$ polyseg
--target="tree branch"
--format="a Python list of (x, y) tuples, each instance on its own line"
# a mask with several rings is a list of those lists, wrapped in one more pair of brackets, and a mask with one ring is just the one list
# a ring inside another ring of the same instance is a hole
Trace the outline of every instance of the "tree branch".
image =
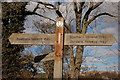
[(88, 10), (85, 14), (82, 21), (82, 33), (86, 33), (87, 27), (88, 25), (85, 24), (88, 20), (90, 13), (104, 2), (99, 2), (95, 4), (97, 5), (93, 5), (92, 1), (90, 4), (90, 8)]
[(43, 28), (39, 29), (40, 24), (39, 23), (34, 21), (34, 25), (36, 26), (37, 30), (37, 31), (41, 32), (41, 30), (44, 34), (46, 32), (42, 29)]
[(70, 26), (66, 24), (68, 23), (65, 22), (65, 27), (67, 28), (68, 32), (72, 33), (70, 32), (72, 32)]
[(82, 14), (82, 6), (85, 4), (82, 2), (80, 2), (79, 10), (78, 12), (77, 2), (78, 1), (74, 0), (74, 8), (76, 19), (76, 29), (77, 33), (81, 33), (81, 28), (80, 27)]
[(46, 5), (49, 6), (54, 7), (54, 5), (48, 3), (38, 2), (37, 6), (34, 8), (33, 12), (28, 11), (27, 10), (25, 14), (30, 15), (37, 15), (44, 18), (48, 19), (54, 22), (56, 21), (50, 18), (37, 13), (36, 14), (36, 10), (39, 8), (39, 4), (42, 4), (46, 6)]
[(56, 6), (52, 5), (52, 4), (40, 2), (40, 4), (44, 5), (45, 7), (52, 10), (56, 10)]
[(101, 13), (97, 15), (92, 17), (89, 21), (86, 22), (88, 25), (97, 18), (103, 15), (107, 15), (111, 17), (117, 17), (113, 15), (108, 13)]
[[(87, 21), (89, 16), (91, 12), (103, 3), (104, 2), (97, 2), (99, 3), (95, 3), (97, 4), (95, 5), (90, 6), (90, 7), (87, 12), (86, 12), (84, 17), (83, 20)], [(92, 4), (92, 3), (91, 2), (91, 4)]]
[(53, 8), (46, 6), (45, 7), (49, 9), (53, 10), (57, 9), (55, 7)]
[(48, 19), (54, 22), (56, 22), (56, 21), (50, 18), (37, 13), (28, 11), (25, 13), (28, 15), (37, 15), (44, 18)]
[[(38, 2), (38, 3), (43, 5), (48, 8), (47, 6), (50, 6), (54, 8), (49, 8), (49, 9), (55, 10), (57, 15), (60, 17), (63, 17), (61, 13), (58, 9), (56, 9), (58, 8), (53, 5), (48, 3)], [(35, 12), (37, 9), (39, 5), (38, 4), (34, 10), (33, 9), (34, 12), (27, 12), (28, 15), (34, 15), (32, 14), (37, 15), (39, 16), (50, 20), (54, 22), (56, 22), (56, 21), (50, 18), (37, 13), (35, 13)], [(70, 26), (66, 24), (68, 23), (65, 22), (65, 27), (67, 28), (68, 32), (71, 32)]]
[(79, 11), (79, 13), (82, 13), (83, 5), (84, 7), (85, 2), (80, 2)]
[(43, 2), (45, 3), (41, 2), (37, 2), (43, 5), (54, 7), (56, 7), (54, 5), (47, 3)]
[(38, 5), (34, 8), (33, 12), (34, 12), (39, 8), (39, 4), (36, 4)]
[(74, 9), (75, 13), (78, 13), (77, 3), (76, 0), (74, 0)]
[[(55, 10), (56, 11), (56, 13), (59, 17), (63, 17), (60, 11), (58, 10), (58, 8), (57, 8), (59, 5), (56, 7), (54, 5), (48, 3), (39, 2), (41, 4), (45, 5), (45, 6), (50, 6), (54, 8), (49, 8), (49, 9)], [(69, 25), (67, 25), (67, 23), (65, 22), (65, 26), (69, 32), (71, 32), (70, 26)], [(36, 14), (40, 16), (51, 20), (50, 18), (43, 16), (39, 14)], [(54, 21), (54, 22), (56, 22)], [(47, 8), (48, 8), (48, 7)], [(53, 20), (52, 20), (53, 21)]]
[(95, 3), (97, 4), (92, 6), (93, 8), (94, 9), (95, 9), (103, 3), (104, 2), (97, 2), (99, 3)]

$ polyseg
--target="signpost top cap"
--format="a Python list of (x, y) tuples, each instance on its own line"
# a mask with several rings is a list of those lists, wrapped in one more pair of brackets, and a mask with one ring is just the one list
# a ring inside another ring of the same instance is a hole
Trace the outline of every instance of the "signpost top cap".
[(63, 27), (64, 23), (64, 18), (62, 17), (57, 17), (56, 20), (56, 26), (59, 27)]

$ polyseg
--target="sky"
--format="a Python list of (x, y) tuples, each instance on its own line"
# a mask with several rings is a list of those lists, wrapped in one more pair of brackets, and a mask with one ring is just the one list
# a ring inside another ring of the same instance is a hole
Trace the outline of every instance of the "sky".
[[(118, 69), (118, 49), (117, 51), (118, 46), (117, 41), (118, 43), (118, 26), (117, 19), (112, 19), (114, 18), (107, 17), (104, 19), (105, 16), (101, 17), (95, 20), (97, 21), (89, 25), (89, 27), (87, 31), (87, 33), (109, 33), (113, 34), (116, 39), (116, 40), (113, 44), (112, 46), (85, 46), (84, 55), (85, 60), (84, 61), (82, 65), (82, 66), (87, 65), (90, 67), (94, 66), (95, 68), (90, 69), (93, 70), (98, 70), (109, 71), (113, 71)], [(33, 23), (36, 21), (45, 22), (49, 22), (48, 20), (41, 18), (35, 15), (31, 15), (33, 16), (28, 16), (26, 17), (26, 21), (24, 22), (24, 26), (26, 29), (22, 32), (29, 33), (41, 33), (37, 31), (37, 29)], [(34, 45), (28, 48), (25, 48), (25, 49), (24, 53), (27, 54), (28, 52), (32, 52), (35, 56), (38, 55), (42, 54), (43, 52), (42, 50), (47, 46), (38, 46)], [(103, 10), (104, 11), (110, 12), (116, 15), (117, 15), (117, 10), (118, 10), (116, 5), (114, 3), (111, 7), (111, 3), (105, 3), (102, 7), (98, 9), (101, 11)], [(60, 7), (60, 11), (63, 12), (63, 16), (67, 17), (65, 18), (67, 23), (69, 23), (69, 17), (74, 18), (73, 14), (71, 12), (72, 8), (73, 7), (68, 4), (67, 7), (72, 7), (68, 10), (69, 12), (67, 13), (71, 13), (66, 15), (66, 13), (64, 9), (66, 9), (65, 5), (63, 5)], [(45, 10), (48, 12), (44, 13), (44, 11), (40, 9), (41, 10), (37, 10), (37, 13), (43, 14), (48, 17), (50, 17), (55, 20), (56, 16), (54, 11)], [(30, 2), (29, 5), (26, 6), (26, 9), (30, 11), (33, 11), (34, 7), (38, 4), (34, 2)], [(74, 26), (74, 21), (70, 24), (73, 26)], [(43, 9), (45, 7), (41, 5), (40, 5)], [(106, 4), (108, 5), (106, 6), (105, 4)]]

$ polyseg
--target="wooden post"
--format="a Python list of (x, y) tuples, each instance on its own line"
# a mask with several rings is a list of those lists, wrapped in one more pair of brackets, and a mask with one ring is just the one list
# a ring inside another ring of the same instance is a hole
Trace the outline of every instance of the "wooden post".
[(55, 40), (56, 38), (55, 43), (55, 52), (54, 65), (54, 79), (58, 78), (56, 79), (62, 79), (62, 61), (63, 53), (64, 39), (64, 19), (61, 17), (60, 17), (56, 19), (56, 33)]

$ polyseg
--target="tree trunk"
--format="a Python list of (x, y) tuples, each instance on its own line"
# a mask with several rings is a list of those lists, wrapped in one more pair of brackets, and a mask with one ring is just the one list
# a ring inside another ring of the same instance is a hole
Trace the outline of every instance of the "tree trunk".
[[(76, 51), (76, 57), (74, 58), (73, 54), (75, 53), (72, 54), (73, 58), (72, 57), (70, 61), (72, 62), (70, 62), (72, 67), (71, 68), (70, 75), (71, 73), (71, 78), (77, 80), (79, 78), (80, 70), (81, 65), (82, 61), (83, 47), (84, 46), (77, 46)], [(77, 33), (81, 33), (81, 28), (80, 24), (81, 26), (81, 22), (82, 12), (81, 14), (82, 10), (81, 8), (79, 12), (78, 9), (77, 5), (76, 0), (74, 2), (74, 9), (76, 17), (76, 31)], [(81, 6), (82, 8), (82, 5)], [(74, 64), (74, 65), (73, 66), (73, 64)]]
[(75, 62), (74, 57), (73, 53), (74, 55), (73, 50), (69, 50), (71, 51), (70, 54), (70, 78), (73, 78), (71, 79), (75, 78), (74, 68)]
[(71, 67), (70, 72), (71, 76), (70, 76), (72, 79), (73, 80), (73, 79), (78, 80), (80, 73), (80, 69), (82, 62), (82, 57), (84, 48), (83, 47), (85, 46), (77, 46), (76, 54), (76, 58), (75, 60), (73, 56), (72, 58), (73, 54), (71, 53), (70, 57), (71, 56), (70, 62), (71, 60), (70, 64), (71, 62)]
[(53, 73), (49, 73), (48, 75), (48, 79), (51, 80), (53, 80)]
[(76, 73), (75, 78), (78, 79), (80, 74), (80, 70), (82, 62), (83, 50), (84, 50), (83, 46), (77, 46), (76, 55), (75, 68), (75, 75)]

